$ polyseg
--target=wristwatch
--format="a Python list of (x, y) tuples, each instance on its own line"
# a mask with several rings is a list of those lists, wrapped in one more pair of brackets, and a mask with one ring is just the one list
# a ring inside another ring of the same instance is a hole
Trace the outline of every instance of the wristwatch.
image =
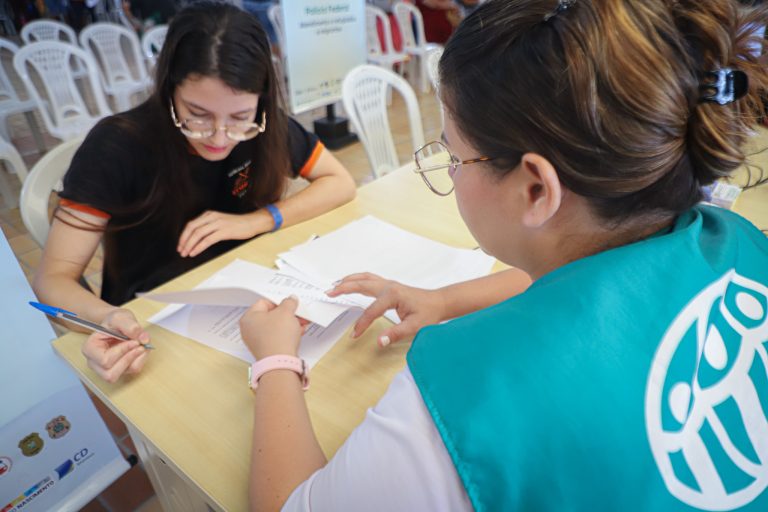
[(269, 371), (281, 369), (291, 370), (297, 373), (302, 380), (303, 390), (307, 390), (309, 386), (308, 366), (303, 359), (297, 357), (285, 355), (276, 355), (263, 358), (252, 364), (249, 370), (249, 386), (254, 391), (258, 386), (258, 382), (259, 378)]

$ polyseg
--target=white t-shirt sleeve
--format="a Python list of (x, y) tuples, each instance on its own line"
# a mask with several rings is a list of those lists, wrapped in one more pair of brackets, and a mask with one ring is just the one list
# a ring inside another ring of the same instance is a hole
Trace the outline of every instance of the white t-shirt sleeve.
[(387, 392), (377, 405), (368, 411), (365, 418), (325, 467), (316, 472), (293, 492), (283, 507), (284, 511), (413, 511), (437, 510), (444, 511), (472, 511), (472, 506), (461, 481), (410, 372), (407, 367), (394, 378)]

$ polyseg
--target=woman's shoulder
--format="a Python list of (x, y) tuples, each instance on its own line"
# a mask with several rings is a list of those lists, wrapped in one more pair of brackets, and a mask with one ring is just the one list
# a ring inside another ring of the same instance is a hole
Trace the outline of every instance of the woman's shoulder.
[(154, 111), (155, 107), (151, 106), (148, 101), (127, 111), (119, 113), (106, 117), (98, 122), (88, 134), (86, 140), (109, 138), (106, 142), (111, 142), (113, 138), (120, 138), (115, 141), (125, 138), (128, 143), (144, 138), (150, 130), (149, 128), (153, 123), (153, 119), (156, 115)]

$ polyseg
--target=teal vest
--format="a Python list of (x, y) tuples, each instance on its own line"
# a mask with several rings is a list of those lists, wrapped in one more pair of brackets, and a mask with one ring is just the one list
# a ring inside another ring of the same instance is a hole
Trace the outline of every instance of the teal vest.
[(476, 511), (670, 511), (713, 510), (768, 511), (768, 239), (744, 219), (725, 210), (700, 205), (680, 216), (671, 231), (570, 263), (539, 279), (523, 294), (467, 316), (420, 331), (408, 355), (408, 365)]

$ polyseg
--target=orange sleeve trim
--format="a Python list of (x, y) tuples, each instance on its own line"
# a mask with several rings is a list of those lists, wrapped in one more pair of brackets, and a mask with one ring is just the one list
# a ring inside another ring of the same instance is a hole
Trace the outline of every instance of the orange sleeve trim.
[(306, 179), (313, 169), (325, 147), (319, 140), (309, 157), (304, 164), (298, 175)]
[(62, 198), (59, 203), (60, 206), (68, 208), (102, 218), (107, 219), (111, 217), (109, 214), (95, 208), (89, 206), (74, 202), (70, 200)]

